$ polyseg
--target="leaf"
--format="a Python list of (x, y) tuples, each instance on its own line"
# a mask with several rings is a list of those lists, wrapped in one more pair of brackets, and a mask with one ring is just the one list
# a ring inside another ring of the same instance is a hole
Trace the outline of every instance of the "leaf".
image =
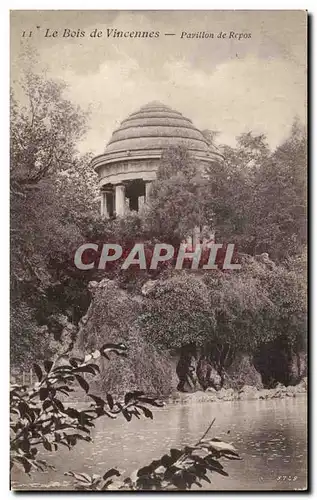
[(237, 455), (237, 451), (235, 447), (231, 444), (228, 443), (211, 440), (207, 441), (201, 441), (201, 445), (209, 448), (219, 452), (230, 452), (236, 455)]
[(170, 453), (172, 458), (174, 462), (180, 458), (180, 456), (184, 453), (181, 450), (172, 448), (171, 450), (170, 448)]
[(114, 483), (113, 482), (110, 478), (110, 480), (106, 481), (102, 487), (101, 490), (103, 491), (108, 489), (108, 485), (109, 486)]
[(54, 372), (61, 372), (59, 371), (63, 372), (64, 371), (68, 373), (69, 372), (72, 370), (72, 367), (68, 365), (61, 365), (57, 367), (54, 370)]
[(77, 368), (78, 366), (78, 362), (76, 358), (70, 358), (69, 361), (69, 363), (72, 367)]
[(80, 413), (74, 408), (67, 408), (65, 411), (66, 414), (71, 418), (76, 418), (78, 419), (80, 415)]
[(76, 445), (77, 439), (76, 435), (68, 435), (66, 436), (65, 437), (68, 443), (72, 446)]
[(42, 401), (46, 399), (50, 392), (48, 388), (44, 387), (42, 387), (39, 392), (40, 400)]
[(44, 411), (46, 411), (51, 405), (52, 407), (52, 402), (50, 400), (46, 400), (43, 402), (43, 406), (42, 406)]
[(118, 476), (118, 477), (120, 476), (120, 472), (116, 469), (114, 468), (109, 469), (103, 476), (103, 479), (106, 480), (111, 477), (114, 476)]
[(32, 464), (28, 461), (26, 457), (22, 456), (16, 456), (15, 458), (14, 456), (14, 461), (21, 463), (23, 466), (23, 468), (24, 472), (28, 474), (32, 467)]
[[(204, 464), (203, 464), (205, 468), (211, 472), (217, 472), (225, 476), (229, 475), (225, 472), (223, 467), (218, 460), (218, 459), (210, 458), (215, 456), (213, 455), (209, 455), (203, 459)], [(195, 460), (197, 461), (198, 456), (194, 456)]]
[(128, 410), (126, 409), (122, 409), (122, 413), (124, 417), (125, 417), (127, 421), (131, 421), (132, 416)]
[(161, 462), (164, 467), (167, 468), (171, 465), (172, 465), (173, 461), (173, 459), (168, 455), (166, 454), (161, 457)]
[(135, 397), (135, 396), (134, 392), (129, 392), (125, 394), (124, 401), (125, 405), (126, 405), (133, 400), (137, 399)]
[(122, 343), (117, 344), (111, 343), (107, 343), (102, 346), (101, 351), (110, 350), (127, 350), (127, 347)]
[(25, 454), (29, 453), (30, 449), (30, 441), (29, 443), (28, 439), (24, 439), (19, 443), (19, 447)]
[(98, 365), (94, 363), (90, 363), (89, 366), (94, 369), (96, 373), (100, 373), (100, 369)]
[(57, 386), (56, 391), (60, 391), (65, 394), (68, 395), (68, 393), (73, 391), (73, 389), (66, 385), (63, 385), (58, 387)]
[(146, 418), (150, 418), (153, 419), (153, 413), (149, 409), (144, 406), (140, 405), (135, 405), (139, 408), (142, 409), (144, 414)]
[(102, 355), (108, 359), (110, 359), (108, 355), (106, 354), (112, 352), (119, 356), (122, 356), (126, 357), (127, 353), (126, 354), (127, 348), (123, 343), (116, 344), (110, 343), (106, 343), (108, 344), (104, 344), (100, 350), (101, 355)]
[(43, 377), (42, 369), (41, 368), (38, 364), (34, 363), (33, 364), (33, 368), (37, 377), (39, 382), (41, 382), (41, 381)]
[(142, 391), (133, 391), (126, 393), (126, 394), (124, 398), (125, 404), (127, 404), (132, 401), (135, 400), (142, 400), (143, 402), (144, 392)]
[(158, 401), (154, 398), (152, 398), (140, 396), (138, 399), (143, 402), (151, 405), (157, 407), (162, 407), (164, 406), (164, 402), (160, 401)]
[(18, 405), (18, 410), (20, 413), (21, 418), (24, 418), (27, 414), (29, 410), (29, 408), (28, 404), (24, 401), (20, 401)]
[(111, 394), (107, 394), (106, 397), (108, 404), (110, 409), (112, 410), (114, 406), (114, 402), (113, 398)]
[(48, 442), (50, 441), (44, 440), (43, 443), (44, 448), (48, 451), (52, 451), (52, 445)]
[(90, 398), (91, 397), (94, 400), (98, 407), (99, 406), (104, 407), (105, 403), (105, 401), (101, 398), (97, 396), (90, 394), (88, 394)]
[(54, 398), (53, 401), (58, 408), (61, 412), (64, 412), (65, 410), (64, 406), (62, 402), (56, 398)]
[(84, 389), (87, 394), (89, 390), (89, 385), (83, 377), (77, 374), (76, 373), (76, 378), (80, 386)]
[(90, 483), (92, 482), (92, 478), (87, 474), (83, 473), (74, 473), (73, 471), (69, 471), (64, 473), (65, 476), (71, 476), (78, 480), (79, 481), (86, 483)]
[(73, 372), (74, 374), (79, 373), (92, 373), (90, 374), (95, 375), (95, 371), (94, 368), (88, 365), (86, 366), (82, 366), (74, 369)]
[(49, 360), (44, 360), (44, 366), (46, 373), (49, 373), (50, 372), (53, 365), (53, 362)]
[(81, 478), (83, 479), (81, 480), (86, 480), (87, 482), (91, 482), (91, 478), (88, 474), (84, 473), (81, 473), (77, 475)]

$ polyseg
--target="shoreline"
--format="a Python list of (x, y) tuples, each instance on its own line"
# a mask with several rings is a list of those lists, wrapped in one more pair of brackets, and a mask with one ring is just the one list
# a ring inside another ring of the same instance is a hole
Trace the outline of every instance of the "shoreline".
[[(190, 404), (235, 401), (240, 401), (263, 400), (293, 398), (307, 395), (307, 378), (304, 378), (300, 383), (294, 386), (284, 386), (280, 383), (275, 389), (258, 389), (253, 386), (243, 386), (241, 390), (238, 391), (231, 388), (218, 390), (220, 391), (209, 388), (205, 391), (200, 391), (183, 393), (176, 391), (171, 395), (167, 397), (157, 397), (157, 399), (163, 401), (166, 407), (168, 405), (185, 405)], [(85, 405), (92, 401), (84, 400), (75, 400), (73, 401), (67, 401), (67, 404), (72, 405)]]
[(307, 393), (307, 378), (304, 378), (300, 383), (294, 386), (284, 386), (280, 383), (275, 389), (258, 389), (253, 386), (244, 386), (238, 391), (231, 388), (226, 389), (222, 389), (219, 391), (209, 388), (205, 391), (198, 391), (190, 393), (186, 393), (176, 392), (165, 400), (166, 404), (189, 404), (205, 402), (238, 401), (253, 400), (257, 400), (280, 399), (297, 397)]

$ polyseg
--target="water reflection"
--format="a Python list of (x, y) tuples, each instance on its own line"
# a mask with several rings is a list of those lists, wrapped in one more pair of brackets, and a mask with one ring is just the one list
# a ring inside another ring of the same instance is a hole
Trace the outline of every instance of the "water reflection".
[(306, 445), (307, 441), (306, 414), (306, 397), (277, 400), (240, 401), (171, 406), (155, 411), (153, 421), (149, 419), (133, 420), (129, 423), (122, 420), (110, 421), (106, 419), (99, 421), (94, 432), (94, 444), (80, 442), (72, 451), (62, 450), (58, 455), (50, 454), (45, 455), (58, 469), (44, 474), (37, 473), (27, 480), (24, 475), (19, 473), (14, 475), (14, 487), (41, 489), (45, 488), (60, 489), (70, 488), (72, 483), (67, 481), (63, 473), (69, 470), (91, 473), (101, 473), (111, 467), (123, 469), (128, 473), (160, 456), (172, 447), (180, 446), (197, 441), (215, 416), (216, 420), (213, 429), (214, 435), (232, 443), (236, 446), (243, 460), (227, 462), (226, 469), (230, 478), (214, 475), (212, 485), (205, 485), (209, 489), (271, 490), (300, 489), (306, 488)]

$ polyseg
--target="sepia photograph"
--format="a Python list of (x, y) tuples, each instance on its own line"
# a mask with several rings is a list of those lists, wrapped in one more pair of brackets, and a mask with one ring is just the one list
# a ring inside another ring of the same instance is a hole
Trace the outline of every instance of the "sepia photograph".
[(143, 491), (300, 492), (308, 490), (307, 177), (307, 95), (308, 13), (302, 10), (10, 10), (10, 488), (14, 491)]

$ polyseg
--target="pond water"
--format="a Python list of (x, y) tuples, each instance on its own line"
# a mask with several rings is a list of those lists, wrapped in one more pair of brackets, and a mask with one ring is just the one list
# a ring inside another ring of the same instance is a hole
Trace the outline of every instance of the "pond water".
[(19, 471), (14, 473), (12, 479), (12, 488), (17, 489), (35, 489), (39, 490), (56, 489), (74, 489), (74, 484), (69, 477), (63, 475), (66, 471), (85, 472), (91, 475), (103, 473), (109, 468), (116, 467), (129, 473), (167, 452), (170, 448), (194, 443), (200, 438), (212, 420), (217, 418), (209, 434), (232, 443), (237, 448), (242, 459), (241, 461), (224, 461), (225, 468), (230, 477), (223, 477), (216, 474), (211, 475), (212, 485), (206, 484), (205, 489), (228, 490), (290, 490), (306, 488), (307, 452), (307, 401), (304, 395), (300, 397), (282, 399), (189, 404), (185, 405), (169, 405), (161, 409), (154, 409), (154, 419), (134, 419), (129, 423), (121, 419), (113, 421), (106, 418), (98, 421), (93, 433), (94, 443), (79, 442), (73, 450), (62, 449), (56, 454), (46, 453), (45, 457), (58, 470), (32, 474), (31, 479)]

